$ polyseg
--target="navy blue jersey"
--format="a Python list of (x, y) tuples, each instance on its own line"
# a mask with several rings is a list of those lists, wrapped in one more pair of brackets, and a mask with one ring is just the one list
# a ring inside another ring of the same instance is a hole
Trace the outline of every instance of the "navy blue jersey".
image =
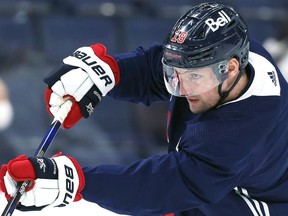
[(120, 83), (108, 94), (112, 98), (150, 105), (158, 101), (170, 100), (167, 125), (167, 134), (169, 145), (168, 153), (137, 161), (129, 166), (111, 165), (102, 165), (94, 167), (83, 167), (86, 183), (83, 193), (85, 199), (117, 213), (132, 215), (161, 215), (186, 211), (186, 215), (211, 215), (215, 216), (236, 215), (285, 215), (288, 209), (288, 85), (271, 57), (264, 48), (252, 40), (250, 46), (248, 71), (249, 81), (242, 93), (235, 99), (202, 114), (193, 114), (189, 109), (186, 98), (176, 97), (169, 95), (165, 87), (161, 62), (162, 54), (162, 46), (157, 44), (147, 49), (139, 48), (131, 52), (114, 56), (120, 67)]

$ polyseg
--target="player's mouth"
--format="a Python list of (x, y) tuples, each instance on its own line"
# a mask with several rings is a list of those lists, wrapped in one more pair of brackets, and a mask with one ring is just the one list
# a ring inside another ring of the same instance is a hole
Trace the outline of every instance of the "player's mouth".
[(189, 97), (189, 99), (187, 96), (187, 99), (190, 104), (195, 104), (199, 102), (199, 99), (193, 97)]

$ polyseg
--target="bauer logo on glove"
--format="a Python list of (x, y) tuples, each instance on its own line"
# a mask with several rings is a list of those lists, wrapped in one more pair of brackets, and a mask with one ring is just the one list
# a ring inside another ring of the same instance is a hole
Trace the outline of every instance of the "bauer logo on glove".
[[(110, 73), (111, 69), (110, 69), (109, 65), (103, 63), (100, 59), (98, 60), (94, 53), (93, 52), (90, 47), (84, 47), (79, 49), (73, 53), (72, 57), (79, 59), (84, 63), (81, 68), (87, 69), (85, 70), (88, 71), (88, 73), (92, 70), (97, 75), (100, 80), (104, 81), (104, 83), (105, 87), (112, 84), (114, 86), (115, 81), (114, 76), (114, 75)], [(67, 64), (79, 66), (79, 62), (76, 62), (74, 58), (68, 57), (63, 60), (63, 62)], [(94, 73), (92, 73), (91, 76), (97, 79), (97, 77), (94, 77)], [(100, 64), (99, 65), (99, 60), (100, 60)], [(102, 66), (101, 63), (101, 61), (102, 62)]]
[(64, 128), (69, 128), (75, 125), (82, 117), (87, 118), (93, 113), (95, 107), (101, 100), (119, 81), (119, 69), (116, 61), (110, 56), (106, 54), (106, 49), (102, 44), (97, 44), (90, 47), (82, 47), (77, 50), (70, 56), (66, 57), (63, 61), (64, 64), (45, 78), (44, 80), (48, 87), (46, 91), (46, 100), (48, 112), (55, 117), (59, 111), (61, 106), (68, 98), (72, 100), (73, 104), (71, 110), (62, 124)]

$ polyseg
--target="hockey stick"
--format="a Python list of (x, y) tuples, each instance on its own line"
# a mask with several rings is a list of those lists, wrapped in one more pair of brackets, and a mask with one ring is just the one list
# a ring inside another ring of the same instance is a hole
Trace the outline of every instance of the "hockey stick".
[[(38, 157), (42, 157), (48, 149), (58, 131), (61, 127), (62, 123), (66, 117), (71, 108), (72, 104), (71, 100), (67, 100), (61, 107), (61, 108), (57, 115), (52, 122), (45, 136), (38, 147), (35, 153), (34, 152), (34, 156)], [(1, 216), (11, 216), (16, 208), (19, 201), (21, 197), (25, 191), (30, 182), (31, 181), (27, 180), (29, 181), (19, 182), (16, 189), (17, 192), (15, 194), (12, 199), (10, 199), (5, 208)]]

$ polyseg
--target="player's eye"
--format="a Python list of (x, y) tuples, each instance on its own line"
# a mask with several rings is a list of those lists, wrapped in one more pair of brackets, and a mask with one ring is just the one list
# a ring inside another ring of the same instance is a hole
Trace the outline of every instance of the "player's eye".
[(189, 73), (188, 75), (187, 73), (187, 78), (185, 79), (189, 80), (193, 80), (198, 79), (202, 76), (201, 75), (194, 73)]

